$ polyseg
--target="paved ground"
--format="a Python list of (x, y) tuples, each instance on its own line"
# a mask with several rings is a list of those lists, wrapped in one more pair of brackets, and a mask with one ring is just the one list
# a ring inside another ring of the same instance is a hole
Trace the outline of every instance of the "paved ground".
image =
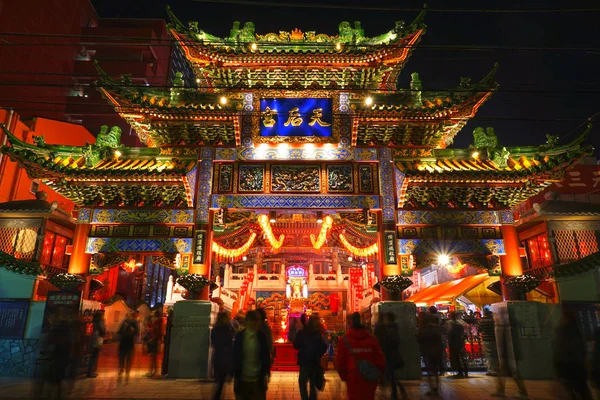
[[(197, 380), (154, 379), (145, 377), (149, 360), (139, 347), (136, 351), (130, 380), (128, 384), (117, 382), (117, 374), (116, 345), (107, 343), (103, 349), (99, 365), (99, 376), (94, 379), (81, 378), (76, 380), (72, 391), (66, 398), (71, 399), (185, 399), (211, 399), (212, 383), (207, 381), (201, 382)], [(495, 379), (475, 372), (469, 379), (458, 380), (447, 377), (442, 378), (441, 396), (434, 399), (455, 400), (482, 400), (493, 399), (490, 395), (495, 389)], [(298, 372), (273, 372), (267, 398), (271, 399), (300, 400), (297, 384)], [(0, 377), (0, 400), (31, 399), (31, 389), (33, 381), (29, 379)], [(526, 381), (531, 400), (568, 399), (555, 381)], [(346, 387), (335, 371), (328, 371), (326, 376), (327, 382), (325, 392), (318, 395), (320, 400), (346, 400)], [(410, 399), (432, 399), (424, 395), (428, 390), (426, 378), (421, 381), (404, 381)], [(506, 391), (508, 399), (517, 394), (516, 384), (508, 380)], [(390, 399), (388, 388), (382, 387), (377, 392), (377, 400)], [(45, 389), (43, 399), (56, 399), (55, 388), (49, 387)], [(228, 383), (224, 392), (223, 399), (234, 399), (232, 384)]]
[[(96, 379), (79, 379), (75, 381), (74, 390), (65, 398), (74, 399), (211, 399), (212, 383), (193, 380), (150, 379), (143, 376), (144, 370), (133, 371), (129, 384), (117, 383), (116, 372), (101, 372)], [(444, 399), (479, 400), (491, 399), (490, 394), (494, 387), (494, 380), (482, 374), (477, 374), (470, 378), (459, 380), (442, 377), (442, 390), (440, 398)], [(293, 400), (300, 399), (297, 383), (297, 372), (276, 372), (272, 376), (267, 399), (278, 399)], [(31, 398), (31, 389), (32, 383), (31, 379), (0, 378), (0, 396), (3, 400)], [(559, 395), (557, 383), (548, 381), (527, 381), (531, 400), (566, 398)], [(346, 388), (334, 372), (328, 371), (326, 391), (319, 394), (319, 399), (341, 400), (346, 398)], [(405, 382), (410, 399), (432, 398), (424, 396), (427, 390), (425, 378), (422, 382), (413, 381)], [(517, 393), (515, 383), (507, 382), (507, 394), (509, 398)], [(389, 399), (387, 388), (379, 388), (376, 399)], [(232, 385), (228, 383), (223, 398), (234, 399)], [(48, 387), (44, 394), (44, 399), (55, 399), (54, 388)]]

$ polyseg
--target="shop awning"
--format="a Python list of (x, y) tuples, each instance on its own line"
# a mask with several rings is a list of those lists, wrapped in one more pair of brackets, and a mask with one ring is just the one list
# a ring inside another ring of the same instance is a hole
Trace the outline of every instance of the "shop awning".
[(485, 304), (489, 304), (503, 300), (499, 296), (487, 288), (490, 284), (499, 279), (498, 277), (490, 277), (488, 273), (483, 273), (431, 286), (411, 296), (408, 300), (420, 305), (433, 305), (436, 303), (454, 303), (458, 297), (464, 296), (474, 304), (481, 308)]

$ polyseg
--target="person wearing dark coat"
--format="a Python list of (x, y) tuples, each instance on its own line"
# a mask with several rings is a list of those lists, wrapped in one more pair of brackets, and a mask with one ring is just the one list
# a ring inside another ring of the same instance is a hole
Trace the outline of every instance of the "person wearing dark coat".
[(563, 310), (562, 318), (555, 332), (554, 351), (554, 362), (558, 378), (573, 400), (592, 400), (592, 394), (589, 388), (587, 381), (588, 376), (586, 366), (586, 342), (579, 328), (574, 314), (567, 310)]
[(449, 326), (447, 334), (448, 342), (448, 347), (450, 355), (450, 360), (452, 368), (457, 371), (456, 378), (468, 378), (468, 367), (465, 352), (465, 331), (464, 327), (460, 321), (458, 321), (457, 314), (454, 310), (450, 314), (451, 321), (449, 321)]
[(119, 344), (118, 348), (119, 362), (118, 382), (120, 382), (122, 378), (123, 372), (125, 372), (126, 382), (128, 382), (133, 359), (134, 345), (135, 339), (139, 333), (139, 325), (135, 317), (133, 312), (129, 312), (118, 330)]
[(407, 398), (407, 393), (404, 387), (396, 379), (395, 374), (395, 370), (403, 366), (403, 359), (400, 353), (400, 335), (398, 326), (395, 320), (395, 315), (392, 313), (381, 313), (378, 322), (375, 327), (374, 334), (378, 340), (386, 359), (386, 377), (389, 381), (391, 386), (391, 396), (393, 400), (398, 399), (398, 385), (400, 390), (403, 400)]
[(437, 319), (425, 313), (420, 313), (418, 321), (418, 340), (421, 354), (425, 363), (430, 389), (425, 395), (434, 396), (439, 395), (439, 382), (440, 366), (442, 362), (443, 353), (442, 348), (442, 330)]
[(214, 392), (213, 399), (217, 400), (221, 398), (223, 387), (227, 377), (232, 372), (233, 364), (233, 347), (234, 331), (228, 313), (224, 312), (220, 312), (217, 317), (217, 320), (211, 332), (211, 343), (214, 349), (213, 362), (215, 380), (217, 385)]
[(250, 311), (246, 316), (246, 328), (235, 336), (233, 351), (234, 392), (237, 400), (262, 400), (266, 399), (266, 393), (270, 376), (271, 360), (269, 352), (269, 345), (265, 333), (259, 329), (261, 320), (259, 314), (255, 311)]
[[(319, 317), (313, 314), (309, 319), (307, 324), (304, 328), (297, 332), (294, 342), (294, 348), (298, 350), (297, 362), (300, 368), (298, 381), (302, 400), (317, 400), (317, 395), (316, 380), (323, 374), (323, 370), (321, 366), (321, 359), (327, 350), (327, 345), (323, 338), (320, 325)], [(307, 383), (309, 383), (310, 389), (310, 393), (307, 392)]]
[(104, 320), (104, 311), (96, 311), (93, 316), (92, 325), (93, 323), (92, 334), (90, 340), (90, 345), (91, 353), (89, 362), (88, 367), (87, 378), (94, 378), (98, 375), (96, 373), (99, 357), (100, 351), (101, 351), (106, 333), (106, 328)]

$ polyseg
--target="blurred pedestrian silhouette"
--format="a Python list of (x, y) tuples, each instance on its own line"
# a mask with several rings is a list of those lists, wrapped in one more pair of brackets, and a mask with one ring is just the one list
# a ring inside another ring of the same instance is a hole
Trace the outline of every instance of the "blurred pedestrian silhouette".
[(439, 395), (440, 389), (439, 383), (440, 365), (442, 362), (442, 329), (437, 319), (425, 313), (420, 313), (418, 317), (418, 339), (420, 347), (420, 351), (424, 361), (429, 383), (430, 390), (425, 394), (429, 396), (435, 396)]
[(93, 378), (97, 377), (97, 367), (101, 350), (104, 342), (104, 338), (106, 334), (106, 328), (104, 318), (104, 311), (97, 310), (99, 311), (94, 312), (92, 322), (92, 333), (90, 339), (90, 347), (91, 353), (88, 366), (87, 377), (89, 378)]
[(162, 316), (158, 310), (154, 310), (151, 315), (147, 327), (147, 335), (146, 346), (150, 359), (149, 372), (145, 375), (148, 377), (153, 377), (158, 371), (158, 357), (160, 346), (162, 339)]
[(482, 342), (486, 359), (487, 367), (487, 375), (493, 376), (497, 376), (498, 358), (497, 347), (495, 335), (495, 326), (492, 311), (486, 308), (484, 311), (484, 316), (478, 322), (478, 327)]
[(217, 320), (211, 332), (211, 343), (214, 349), (213, 360), (214, 373), (216, 385), (212, 399), (217, 400), (221, 398), (223, 387), (228, 375), (232, 374), (233, 362), (233, 347), (234, 331), (231, 325), (229, 314), (225, 312), (220, 312), (217, 317)]
[(468, 368), (465, 350), (465, 331), (464, 326), (458, 319), (458, 314), (453, 310), (450, 314), (450, 319), (447, 332), (448, 344), (451, 366), (458, 373), (453, 377), (460, 378), (468, 378)]
[(133, 312), (129, 312), (119, 328), (118, 333), (119, 340), (118, 353), (119, 362), (118, 381), (120, 383), (124, 372), (125, 372), (126, 383), (128, 382), (133, 359), (134, 345), (135, 339), (139, 333), (139, 326), (137, 321)]
[(265, 333), (260, 330), (261, 320), (260, 315), (255, 311), (249, 311), (246, 316), (245, 325), (247, 327), (236, 335), (233, 348), (234, 374), (234, 389), (236, 400), (262, 400), (266, 399), (266, 393), (270, 376), (270, 371), (271, 363), (269, 351), (269, 347)]
[(264, 308), (259, 308), (255, 311), (257, 311), (261, 319), (260, 330), (264, 332), (266, 337), (269, 348), (269, 353), (271, 357), (271, 363), (273, 362), (274, 358), (273, 337), (271, 328), (268, 322), (266, 312)]
[(577, 321), (573, 312), (563, 308), (562, 318), (558, 326), (555, 331), (554, 348), (554, 363), (558, 378), (569, 394), (571, 399), (576, 400), (592, 400), (592, 394), (587, 384), (588, 375), (586, 367), (586, 342), (577, 324)]
[(72, 360), (72, 331), (73, 325), (69, 319), (69, 311), (63, 307), (57, 307), (56, 312), (48, 318), (49, 325), (48, 331), (42, 334), (40, 346), (40, 356), (38, 360), (37, 378), (33, 387), (32, 397), (36, 399), (40, 398), (46, 383), (50, 383), (56, 385), (57, 394), (56, 398), (61, 399), (64, 391), (62, 385), (63, 381), (67, 378), (70, 373), (68, 369)]
[[(300, 395), (302, 400), (317, 400), (317, 390), (324, 388), (324, 372), (321, 363), (321, 359), (327, 350), (327, 345), (323, 338), (320, 322), (318, 315), (314, 314), (309, 319), (307, 325), (297, 333), (294, 342), (294, 348), (298, 350), (297, 362), (300, 368), (298, 382), (300, 390)], [(307, 391), (307, 384), (309, 382), (310, 392)]]
[(507, 376), (512, 376), (519, 389), (519, 394), (514, 397), (518, 399), (528, 399), (528, 393), (524, 382), (521, 378), (518, 369), (516, 360), (521, 355), (516, 353), (513, 345), (512, 338), (511, 326), (497, 317), (499, 316), (495, 312), (494, 316), (495, 334), (497, 346), (498, 360), (498, 368), (497, 387), (496, 392), (491, 395), (493, 397), (505, 397), (505, 380)]
[(376, 338), (368, 332), (362, 324), (360, 314), (356, 312), (352, 314), (350, 319), (351, 323), (350, 328), (339, 342), (338, 347), (338, 372), (341, 379), (347, 383), (347, 394), (349, 400), (373, 400), (378, 383), (378, 379), (385, 373), (385, 358), (382, 352), (379, 344)]
[(391, 388), (391, 398), (394, 400), (398, 399), (398, 386), (403, 399), (407, 399), (407, 394), (405, 389), (400, 382), (396, 381), (395, 371), (404, 367), (404, 360), (400, 352), (400, 335), (398, 326), (395, 320), (395, 315), (392, 313), (380, 313), (378, 322), (375, 327), (374, 333), (379, 342), (381, 348), (385, 356), (386, 362), (386, 377), (390, 384)]

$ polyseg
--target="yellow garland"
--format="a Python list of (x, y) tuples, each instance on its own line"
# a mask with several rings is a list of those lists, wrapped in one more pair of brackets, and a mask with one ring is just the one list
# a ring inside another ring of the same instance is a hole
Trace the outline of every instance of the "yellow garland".
[(323, 220), (323, 221), (318, 238), (316, 240), (314, 234), (310, 234), (310, 239), (314, 248), (318, 250), (323, 246), (326, 240), (327, 235), (328, 231), (332, 226), (333, 222), (333, 218), (328, 215)]
[(276, 239), (274, 235), (267, 215), (264, 214), (259, 216), (258, 221), (261, 228), (266, 238), (270, 244), (274, 249), (278, 249), (282, 246), (285, 236), (284, 234), (280, 235), (279, 239)]
[(244, 243), (240, 248), (230, 249), (223, 247), (216, 242), (213, 241), (212, 246), (212, 251), (222, 256), (230, 258), (236, 258), (241, 256), (247, 252), (254, 241), (257, 235), (253, 232), (250, 236), (246, 243)]
[(348, 241), (343, 234), (340, 233), (339, 236), (340, 240), (345, 248), (354, 255), (361, 257), (366, 257), (374, 254), (378, 252), (378, 247), (377, 242), (367, 247), (363, 248), (359, 248), (354, 246), (350, 243)]

